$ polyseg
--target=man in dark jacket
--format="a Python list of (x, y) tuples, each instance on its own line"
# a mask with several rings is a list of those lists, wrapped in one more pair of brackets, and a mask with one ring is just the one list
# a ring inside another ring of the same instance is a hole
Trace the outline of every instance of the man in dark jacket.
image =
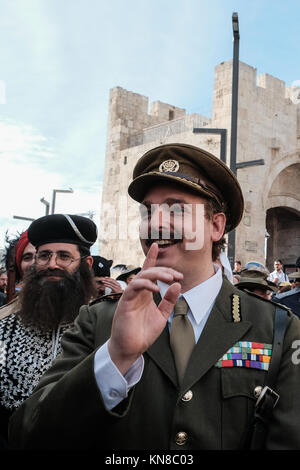
[[(276, 302), (286, 306), (296, 315), (300, 318), (300, 267), (297, 267), (297, 270), (289, 275), (289, 279), (292, 283), (293, 287), (292, 289), (286, 292), (278, 293), (273, 298), (274, 302)], [(297, 261), (300, 266), (300, 260), (298, 259)]]
[[(10, 441), (12, 446), (19, 449), (56, 449), (157, 450), (239, 449), (252, 417), (257, 399), (265, 397), (262, 391), (272, 358), (275, 304), (237, 289), (223, 277), (221, 270), (215, 262), (223, 246), (223, 235), (238, 226), (243, 214), (243, 197), (237, 178), (222, 161), (205, 151), (187, 144), (166, 144), (148, 151), (136, 164), (128, 191), (131, 197), (141, 204), (141, 243), (146, 257), (142, 268), (117, 301), (108, 299), (90, 306), (82, 307), (73, 329), (68, 331), (62, 340), (63, 352), (44, 376), (33, 394), (11, 418)], [(293, 360), (293, 348), (300, 336), (300, 325), (297, 317), (288, 313), (280, 368), (273, 396), (279, 397), (263, 444), (266, 449), (300, 449), (300, 369)]]

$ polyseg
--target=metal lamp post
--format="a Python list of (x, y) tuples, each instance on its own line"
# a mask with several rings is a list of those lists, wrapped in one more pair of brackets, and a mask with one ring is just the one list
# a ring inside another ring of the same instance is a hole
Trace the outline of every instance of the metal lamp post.
[(44, 199), (44, 197), (40, 199), (40, 203), (41, 202), (46, 205), (45, 215), (49, 215), (50, 207), (50, 203)]
[(51, 214), (54, 214), (55, 212), (56, 194), (57, 193), (72, 193), (74, 192), (72, 188), (71, 188), (67, 190), (54, 189), (53, 192), (52, 201)]
[[(235, 175), (237, 170), (236, 161), (237, 139), (238, 101), (238, 91), (239, 69), (239, 38), (240, 40), (239, 28), (238, 15), (235, 11), (232, 15), (232, 23), (234, 44), (233, 49), (233, 56), (232, 79), (232, 99), (231, 122), (231, 134), (230, 157), (230, 168)], [(235, 230), (232, 230), (228, 235), (228, 259), (233, 266), (235, 255)]]

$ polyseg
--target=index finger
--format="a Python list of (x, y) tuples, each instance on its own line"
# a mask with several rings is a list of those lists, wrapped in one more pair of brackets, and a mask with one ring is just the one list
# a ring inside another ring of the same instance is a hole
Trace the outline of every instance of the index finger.
[(158, 244), (156, 243), (152, 243), (144, 261), (142, 270), (143, 269), (146, 269), (151, 267), (155, 267), (158, 253)]

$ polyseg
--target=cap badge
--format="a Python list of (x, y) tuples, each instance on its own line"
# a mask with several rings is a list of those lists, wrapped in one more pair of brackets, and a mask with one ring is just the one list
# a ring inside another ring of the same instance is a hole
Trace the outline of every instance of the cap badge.
[(178, 161), (171, 159), (169, 160), (167, 160), (161, 163), (159, 167), (159, 172), (177, 172), (179, 169), (179, 165)]

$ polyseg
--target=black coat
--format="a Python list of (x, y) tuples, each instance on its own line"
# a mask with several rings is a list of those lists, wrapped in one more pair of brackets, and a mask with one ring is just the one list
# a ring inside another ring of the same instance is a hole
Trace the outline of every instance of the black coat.
[(272, 300), (277, 303), (279, 303), (287, 307), (296, 315), (300, 318), (300, 292), (299, 290), (295, 292), (294, 293), (294, 289), (292, 290), (284, 293), (284, 295), (282, 294), (277, 295), (279, 296), (274, 296)]

